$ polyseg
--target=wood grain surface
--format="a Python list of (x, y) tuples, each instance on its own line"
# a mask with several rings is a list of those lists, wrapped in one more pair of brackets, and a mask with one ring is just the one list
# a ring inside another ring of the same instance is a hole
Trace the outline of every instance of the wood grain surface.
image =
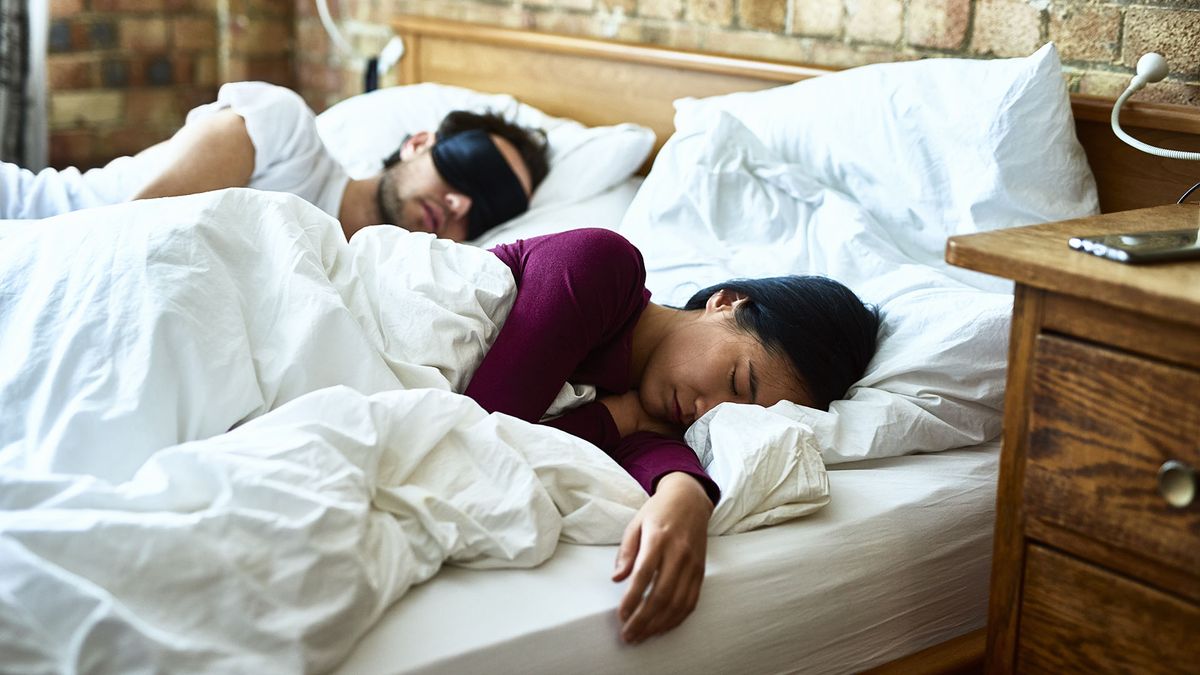
[(1043, 334), (1037, 338), (1024, 493), (1026, 514), (1126, 551), (1131, 551), (1194, 575), (1200, 570), (1200, 500), (1184, 509), (1171, 507), (1157, 492), (1157, 471), (1165, 461), (1175, 459), (1200, 468), (1200, 373), (1080, 342)]
[(863, 671), (860, 675), (975, 675), (983, 672), (984, 649), (986, 642), (986, 629), (982, 628), (881, 666)]
[[(1149, 266), (1123, 266), (1070, 250), (1064, 243), (1073, 234), (1165, 229), (1163, 223), (1200, 219), (1200, 207), (1171, 206), (953, 238), (948, 248), (948, 261), (1016, 280), (991, 585), (986, 663), (988, 673), (1035, 672), (1187, 672), (1200, 622), (1200, 505), (1174, 510), (1157, 493), (1157, 470), (1166, 459), (1178, 459), (1200, 467), (1200, 261)], [(1050, 548), (1069, 563), (1045, 565), (1030, 553)], [(1170, 630), (1191, 629), (1191, 642), (1181, 651)]]
[[(485, 92), (508, 93), (551, 114), (599, 126), (631, 121), (652, 128), (658, 136), (655, 152), (673, 132), (673, 100), (685, 96), (701, 97), (776, 86), (835, 72), (832, 68), (592, 38), (467, 23), (432, 17), (397, 15), (390, 22), (408, 49), (399, 66), (403, 84), (428, 81), (470, 87)], [(1105, 212), (1157, 205), (1175, 201), (1185, 188), (1199, 180), (1196, 162), (1158, 158), (1134, 149), (1115, 138), (1108, 124), (1112, 100), (1074, 94), (1071, 98), (1077, 137), (1083, 146), (1097, 182), (1101, 207)], [(1200, 110), (1195, 107), (1134, 101), (1122, 108), (1122, 123), (1128, 132), (1147, 142), (1185, 150), (1200, 150)], [(1046, 175), (1047, 184), (1053, 185), (1054, 175)]]
[(1023, 673), (1102, 673), (1173, 674), (1193, 672), (1200, 661), (1200, 642), (1195, 631), (1200, 624), (1200, 611), (1197, 607), (1047, 548), (1032, 545), (1028, 552), (1017, 670)]
[[(1144, 152), (1125, 143), (1115, 135), (1107, 119), (1098, 122), (1077, 118), (1076, 131), (1077, 137), (1084, 148), (1096, 182), (1102, 212), (1108, 213), (1175, 203), (1188, 188), (1200, 181), (1200, 162), (1188, 160), (1164, 158)], [(1123, 129), (1136, 138), (1152, 145), (1173, 150), (1200, 152), (1200, 134), (1194, 131), (1144, 128), (1123, 124)], [(1197, 201), (1200, 196), (1194, 193), (1188, 201)], [(1200, 110), (1192, 109), (1192, 113), (1200, 117)]]
[(832, 72), (824, 68), (588, 38), (456, 22), (426, 17), (398, 16), (391, 23), (410, 49), (401, 64), (403, 83), (432, 82), (462, 86), (484, 92), (509, 94), (552, 115), (571, 118), (592, 126), (632, 122), (652, 128), (657, 137), (654, 154), (674, 131), (674, 100), (685, 96), (704, 97), (781, 85)]
[(996, 505), (996, 517), (988, 612), (988, 638), (985, 661), (988, 673), (1012, 672), (1016, 644), (1025, 550), (1023, 497), (1026, 441), (1029, 410), (1027, 404), (1031, 383), (1033, 356), (1037, 336), (1042, 325), (1044, 292), (1027, 286), (1018, 285), (1015, 290), (1012, 327), (1009, 352), (1003, 431), (1003, 449), (1000, 460)]
[(1043, 330), (1069, 335), (1089, 341), (1110, 345), (1132, 353), (1191, 368), (1200, 368), (1200, 340), (1194, 327), (1176, 322), (1172, 317), (1164, 318), (1088, 300), (1053, 294), (1045, 299)]
[(948, 238), (946, 258), (951, 264), (1014, 280), (1019, 283), (1196, 326), (1200, 323), (1200, 260), (1141, 265), (1122, 264), (1071, 249), (1067, 243), (1072, 236), (1149, 231), (1183, 228), (1200, 228), (1200, 204), (1171, 205), (1026, 227), (998, 230)]

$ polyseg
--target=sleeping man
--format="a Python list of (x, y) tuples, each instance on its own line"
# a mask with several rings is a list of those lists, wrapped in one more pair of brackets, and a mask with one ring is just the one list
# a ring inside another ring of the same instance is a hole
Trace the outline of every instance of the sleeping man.
[(120, 157), (104, 167), (80, 173), (77, 169), (30, 171), (9, 163), (0, 163), (0, 218), (43, 218), (70, 211), (138, 199), (182, 195), (230, 187), (246, 187), (294, 193), (339, 219), (347, 239), (361, 228), (375, 224), (389, 224), (458, 241), (473, 239), (526, 210), (532, 192), (549, 171), (544, 133), (520, 127), (496, 115), (456, 111), (446, 115), (435, 132), (423, 131), (407, 137), (375, 176), (354, 180), (326, 149), (318, 133), (314, 114), (295, 92), (257, 81), (222, 85), (217, 101), (191, 110), (184, 126), (172, 138), (131, 157)]

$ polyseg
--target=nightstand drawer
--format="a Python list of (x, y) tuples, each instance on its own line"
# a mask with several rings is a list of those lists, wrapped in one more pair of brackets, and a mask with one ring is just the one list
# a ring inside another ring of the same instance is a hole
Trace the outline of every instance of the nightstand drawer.
[(1031, 544), (1026, 555), (1025, 587), (1022, 599), (1017, 672), (1088, 672), (1180, 673), (1192, 669), (1200, 660), (1200, 641), (1196, 640), (1196, 630), (1200, 623), (1200, 608), (1052, 550)]
[(1059, 337), (1040, 335), (1036, 340), (1024, 495), (1027, 515), (1144, 557), (1152, 558), (1194, 576), (1200, 568), (1200, 496), (1184, 509), (1171, 506), (1159, 492), (1158, 471), (1170, 459), (1200, 469), (1200, 376), (1198, 372)]

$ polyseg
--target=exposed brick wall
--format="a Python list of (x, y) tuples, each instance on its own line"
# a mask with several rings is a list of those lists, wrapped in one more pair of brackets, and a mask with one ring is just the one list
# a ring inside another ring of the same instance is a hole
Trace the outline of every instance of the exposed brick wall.
[[(1161, 51), (1172, 65), (1169, 80), (1142, 91), (1137, 98), (1200, 106), (1200, 0), (510, 0), (329, 0), (344, 26), (367, 52), (386, 41), (387, 17), (399, 13), (447, 17), (481, 24), (529, 28), (683, 48), (707, 50), (842, 68), (876, 62), (950, 56), (984, 58), (1026, 55), (1051, 39), (1057, 43), (1072, 91), (1115, 98), (1126, 86), (1139, 56), (1146, 51)], [(330, 49), (310, 0), (296, 0), (300, 91), (317, 110), (357, 90), (359, 74), (345, 58)]]
[[(360, 56), (378, 54), (393, 34), (386, 20), (397, 10), (386, 0), (327, 0), (327, 5), (344, 38), (360, 57), (348, 56), (338, 50), (320, 21), (315, 0), (291, 0), (294, 6), (296, 21), (296, 47), (295, 62), (297, 90), (315, 111), (320, 111), (345, 98), (363, 91), (364, 81), (364, 64)], [(492, 4), (490, 9), (499, 11), (488, 17), (494, 20), (482, 23), (498, 23), (498, 16), (513, 10)]]
[[(351, 45), (361, 53), (377, 53), (391, 35), (387, 18), (400, 13), (439, 16), (483, 24), (526, 28), (844, 68), (876, 62), (947, 56), (986, 58), (1026, 54), (1050, 39), (1058, 43), (1072, 91), (1115, 98), (1127, 84), (1137, 58), (1146, 51), (1160, 50), (1172, 64), (1169, 80), (1143, 90), (1140, 99), (1200, 106), (1200, 0), (327, 0)], [(334, 49), (319, 21), (313, 0), (53, 0), (48, 71), (50, 91), (51, 164), (93, 166), (167, 138), (181, 123), (188, 108), (213, 98), (220, 82), (257, 78), (295, 87), (317, 111), (362, 90), (362, 64)]]
[(213, 99), (221, 82), (257, 78), (294, 87), (292, 62), (293, 0), (51, 0), (47, 64), (50, 165), (58, 167), (73, 166), (84, 168), (101, 165), (115, 157), (136, 152), (170, 136), (180, 126), (188, 109)]
[(193, 0), (197, 3), (217, 4), (221, 42), (219, 55), (221, 63), (220, 82), (249, 80), (261, 80), (292, 87), (296, 84), (293, 56), (295, 27), (294, 0)]

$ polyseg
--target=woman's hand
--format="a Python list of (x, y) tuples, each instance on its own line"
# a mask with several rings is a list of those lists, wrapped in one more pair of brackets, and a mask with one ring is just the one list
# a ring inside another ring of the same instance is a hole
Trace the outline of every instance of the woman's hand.
[(704, 575), (708, 522), (713, 510), (713, 504), (698, 481), (686, 473), (674, 472), (660, 478), (655, 492), (638, 512), (625, 531), (618, 552), (613, 581), (631, 580), (619, 607), (619, 617), (622, 622), (621, 637), (626, 643), (638, 643), (649, 637), (667, 632), (681, 623), (693, 610), (698, 600)]
[(599, 401), (605, 405), (617, 426), (622, 438), (631, 434), (642, 431), (648, 431), (675, 438), (682, 438), (682, 430), (670, 423), (650, 416), (643, 408), (637, 390), (629, 390), (623, 394), (602, 396)]

